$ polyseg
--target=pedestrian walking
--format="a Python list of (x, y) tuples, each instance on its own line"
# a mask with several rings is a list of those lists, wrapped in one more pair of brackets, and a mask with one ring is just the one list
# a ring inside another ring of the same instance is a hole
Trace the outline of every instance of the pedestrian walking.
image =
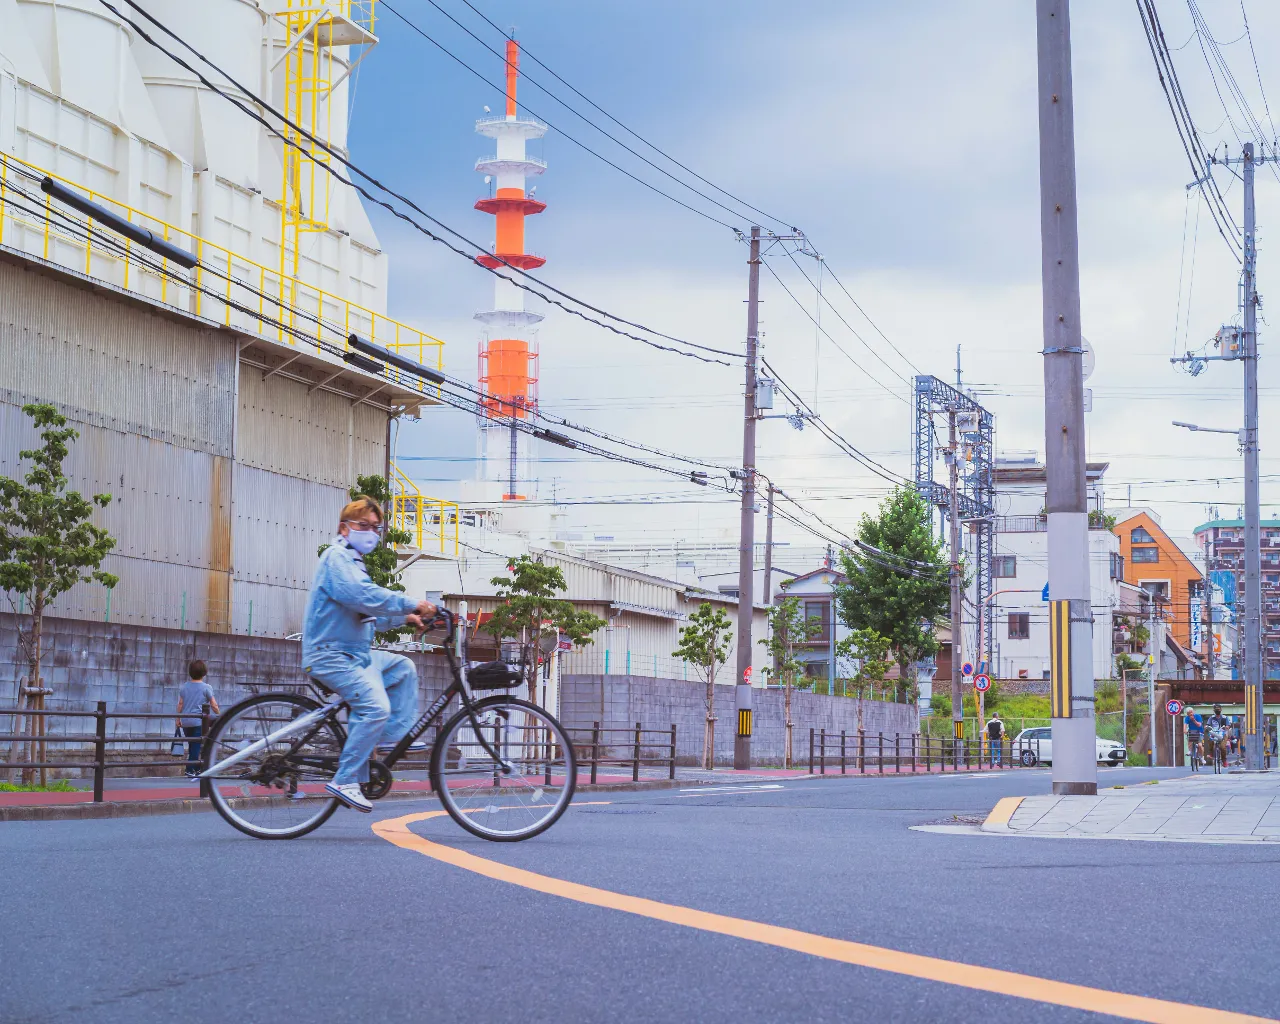
[(189, 679), (181, 685), (178, 701), (176, 723), (187, 740), (188, 754), (185, 771), (188, 777), (198, 776), (202, 745), (202, 715), (210, 712), (214, 715), (220, 714), (220, 709), (211, 687), (205, 680), (207, 668), (204, 662), (198, 659), (190, 662), (188, 669)]
[(991, 766), (1002, 766), (1002, 743), (1004, 735), (1004, 725), (997, 712), (993, 711), (991, 716), (986, 725), (989, 744)]

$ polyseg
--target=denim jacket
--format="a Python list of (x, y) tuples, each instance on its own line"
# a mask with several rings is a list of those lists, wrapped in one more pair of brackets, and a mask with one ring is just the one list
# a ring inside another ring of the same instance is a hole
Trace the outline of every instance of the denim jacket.
[(414, 611), (419, 602), (406, 594), (386, 589), (372, 582), (361, 557), (342, 537), (336, 537), (321, 555), (307, 604), (303, 629), (303, 666), (307, 667), (313, 655), (322, 651), (339, 651), (365, 655), (371, 650), (375, 631), (403, 624), (404, 616)]

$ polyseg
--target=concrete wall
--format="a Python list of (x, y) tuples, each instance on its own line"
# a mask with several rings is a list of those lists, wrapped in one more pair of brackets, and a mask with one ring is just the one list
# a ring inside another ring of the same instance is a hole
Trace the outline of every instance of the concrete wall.
[[(705, 718), (704, 683), (630, 676), (564, 675), (561, 681), (560, 719), (566, 727), (590, 729), (594, 721), (600, 721), (603, 728), (632, 728), (639, 721), (647, 728), (664, 729), (677, 725), (677, 757), (688, 761), (701, 758)], [(918, 730), (918, 712), (915, 704), (896, 704), (794, 692), (792, 697), (793, 753), (796, 762), (807, 759), (809, 728), (826, 729), (829, 735), (857, 731), (858, 704), (863, 704), (863, 730), (873, 738), (877, 733), (910, 735)], [(752, 753), (756, 762), (781, 764), (784, 747), (784, 693), (779, 689), (758, 689), (753, 692), (754, 714)], [(716, 686), (716, 763), (732, 763), (736, 721), (733, 686)], [(620, 732), (609, 736), (614, 743), (630, 746)]]
[[(187, 663), (196, 657), (206, 662), (209, 682), (222, 708), (253, 694), (303, 686), (300, 643), (279, 639), (54, 618), (45, 618), (47, 654), (43, 662), (44, 683), (55, 691), (45, 702), (49, 710), (92, 710), (98, 700), (107, 701), (109, 711), (170, 712), (176, 709), (178, 687), (187, 678)], [(26, 671), (17, 642), (17, 620), (13, 614), (0, 613), (0, 709), (18, 705), (18, 686)], [(421, 706), (443, 691), (449, 674), (443, 657), (412, 654), (419, 671)], [(129, 736), (165, 730), (147, 721), (111, 721), (111, 735)], [(91, 720), (61, 719), (50, 728), (64, 735), (92, 731)], [(2, 716), (0, 726), (7, 725), (7, 716)]]

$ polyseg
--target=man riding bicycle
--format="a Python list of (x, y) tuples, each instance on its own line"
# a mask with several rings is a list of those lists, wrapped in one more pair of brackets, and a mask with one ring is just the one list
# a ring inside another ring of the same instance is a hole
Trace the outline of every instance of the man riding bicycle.
[(337, 536), (321, 554), (306, 609), (303, 631), (303, 667), (316, 682), (338, 693), (349, 706), (348, 731), (336, 774), (324, 789), (345, 805), (367, 813), (373, 806), (361, 791), (359, 783), (368, 780), (368, 764), (375, 747), (389, 749), (409, 731), (417, 716), (417, 672), (408, 657), (372, 649), (375, 631), (408, 624), (423, 630), (426, 621), (437, 614), (436, 605), (376, 585), (370, 578), (362, 559), (380, 543), (384, 530), (382, 509), (370, 498), (361, 495), (342, 508)]
[(1184, 727), (1189, 751), (1193, 756), (1193, 770), (1195, 770), (1197, 761), (1203, 761), (1204, 755), (1203, 743), (1204, 723), (1202, 718), (1193, 707), (1188, 706), (1185, 710), (1184, 721)]
[[(1215, 705), (1213, 715), (1208, 718), (1205, 724), (1206, 737), (1209, 741), (1209, 752), (1214, 758), (1216, 763), (1227, 764), (1229, 757), (1229, 746), (1228, 735), (1230, 727), (1230, 721), (1222, 714), (1221, 705)], [(1221, 754), (1221, 761), (1217, 763), (1216, 758), (1217, 754)]]

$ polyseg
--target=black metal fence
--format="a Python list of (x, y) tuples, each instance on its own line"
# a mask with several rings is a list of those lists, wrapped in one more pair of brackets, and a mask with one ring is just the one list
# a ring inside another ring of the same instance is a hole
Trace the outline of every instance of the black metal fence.
[(958, 739), (938, 738), (917, 734), (877, 734), (838, 732), (810, 728), (809, 774), (850, 773), (895, 774), (970, 769), (974, 767), (1003, 768), (1034, 765), (1039, 762), (1038, 753), (1024, 743), (1015, 750), (1011, 737), (994, 744), (979, 738)]
[[(108, 736), (108, 723), (117, 720), (163, 721), (174, 722), (178, 716), (174, 713), (108, 712), (106, 702), (98, 701), (94, 711), (45, 710), (14, 708), (0, 709), (0, 717), (10, 716), (10, 722), (26, 717), (26, 731), (0, 732), (0, 741), (9, 741), (11, 755), (16, 742), (19, 759), (1, 763), (0, 767), (26, 772), (39, 770), (43, 773), (51, 769), (93, 769), (93, 802), (102, 802), (106, 774), (108, 770), (172, 767), (185, 763), (187, 744), (191, 742), (201, 743), (207, 738), (213, 717), (206, 711), (201, 714), (201, 737), (189, 737), (173, 734)], [(146, 745), (152, 743), (168, 746), (179, 742), (183, 747), (182, 757), (169, 754), (162, 760), (128, 760), (108, 759), (109, 746), (115, 744)], [(49, 719), (92, 720), (93, 732), (50, 733), (44, 726)], [(91, 747), (91, 760), (52, 760), (48, 748), (53, 745), (64, 747), (69, 744)], [(200, 795), (206, 797), (208, 783), (201, 780)]]
[[(580, 768), (590, 765), (590, 784), (597, 784), (598, 770), (601, 766), (630, 767), (632, 781), (639, 781), (641, 766), (666, 766), (668, 779), (675, 779), (677, 730), (674, 723), (667, 729), (646, 729), (639, 721), (632, 727), (602, 728), (599, 722), (593, 722), (591, 728), (565, 728), (574, 746)], [(660, 737), (661, 741), (645, 737)]]

